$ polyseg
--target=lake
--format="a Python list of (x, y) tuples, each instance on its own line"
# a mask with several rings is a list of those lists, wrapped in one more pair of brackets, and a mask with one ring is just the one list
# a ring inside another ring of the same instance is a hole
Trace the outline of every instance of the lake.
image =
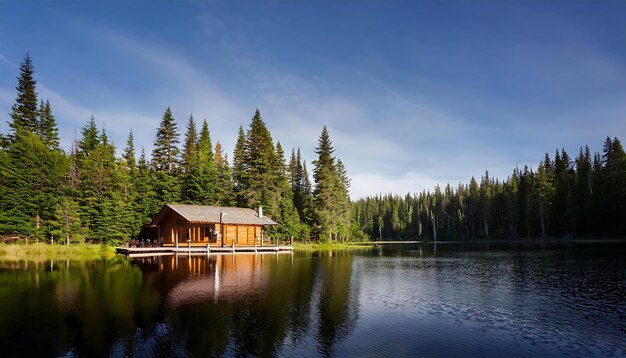
[(0, 344), (2, 357), (25, 356), (112, 356), (116, 357), (229, 356), (445, 357), (626, 357), (626, 245), (622, 243), (586, 244), (443, 244), (439, 243), (366, 249), (362, 251), (282, 254), (175, 255), (128, 259), (120, 256), (112, 260), (80, 261), (0, 261)]

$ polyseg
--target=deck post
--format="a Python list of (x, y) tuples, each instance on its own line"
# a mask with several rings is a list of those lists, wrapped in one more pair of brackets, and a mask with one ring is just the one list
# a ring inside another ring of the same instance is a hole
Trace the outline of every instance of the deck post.
[(176, 227), (175, 238), (175, 246), (177, 250), (178, 248), (178, 243), (179, 239), (178, 230), (179, 232), (178, 227)]
[(223, 216), (227, 214), (223, 212), (221, 212), (220, 215), (220, 228), (221, 244), (222, 248), (224, 245), (224, 237)]
[(157, 235), (158, 245), (161, 246), (163, 245), (163, 239), (161, 233), (161, 225), (158, 225), (157, 228)]

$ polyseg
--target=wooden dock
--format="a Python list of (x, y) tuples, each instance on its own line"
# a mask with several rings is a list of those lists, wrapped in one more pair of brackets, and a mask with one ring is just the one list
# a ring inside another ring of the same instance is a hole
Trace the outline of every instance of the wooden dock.
[(116, 247), (116, 252), (125, 255), (135, 255), (140, 254), (143, 256), (179, 253), (209, 254), (218, 253), (234, 253), (241, 252), (252, 253), (257, 252), (261, 253), (272, 252), (293, 252), (293, 246), (222, 246), (213, 246), (209, 247), (199, 246), (179, 246), (178, 248), (174, 247)]

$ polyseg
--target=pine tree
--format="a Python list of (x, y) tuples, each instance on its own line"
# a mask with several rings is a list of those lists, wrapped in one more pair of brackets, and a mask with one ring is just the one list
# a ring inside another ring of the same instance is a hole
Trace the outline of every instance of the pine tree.
[(86, 156), (95, 149), (100, 143), (98, 136), (98, 130), (96, 125), (95, 120), (93, 115), (91, 115), (89, 123), (84, 127), (82, 128), (81, 133), (82, 137), (78, 144), (78, 157)]
[(295, 150), (292, 148), (291, 154), (289, 162), (287, 169), (288, 173), (289, 173), (288, 178), (289, 183), (293, 191), (295, 191), (298, 185), (296, 175), (297, 177), (297, 166), (295, 154)]
[[(44, 141), (45, 137), (41, 136), (39, 112), (37, 104), (36, 81), (33, 76), (33, 66), (28, 53), (20, 67), (20, 78), (18, 76), (17, 97), (12, 109), (10, 127), (12, 132), (9, 138), (2, 138), (3, 149), (0, 153), (0, 233), (13, 233), (38, 239), (49, 238), (56, 233), (58, 220), (57, 206), (62, 196), (63, 178), (68, 169), (69, 160), (58, 148), (58, 143)], [(42, 106), (50, 134), (58, 132), (48, 104)]]
[(208, 205), (216, 205), (219, 201), (216, 185), (217, 173), (214, 162), (214, 158), (208, 125), (205, 119), (202, 127), (198, 144), (194, 167), (190, 167), (190, 171), (184, 178), (182, 189), (182, 200), (187, 203), (194, 203)]
[(102, 243), (114, 243), (124, 238), (124, 221), (122, 215), (125, 208), (123, 204), (124, 196), (115, 156), (115, 147), (110, 141), (104, 129), (99, 132), (95, 139), (95, 146), (93, 146), (93, 130), (96, 130), (93, 119), (83, 130), (83, 136), (78, 146), (83, 148), (82, 155), (78, 156), (79, 190), (80, 219), (87, 229), (87, 236), (90, 240)]
[(589, 224), (592, 213), (592, 201), (591, 197), (592, 193), (591, 189), (592, 181), (592, 170), (591, 155), (589, 147), (586, 145), (584, 153), (581, 146), (579, 155), (575, 161), (576, 171), (574, 197), (576, 229), (579, 233), (588, 232), (591, 228)]
[(234, 184), (234, 190), (237, 197), (237, 204), (240, 206), (245, 206), (245, 200), (243, 196), (243, 187), (246, 180), (246, 169), (244, 166), (244, 157), (245, 153), (246, 139), (244, 131), (242, 126), (240, 126), (236, 143), (234, 150), (233, 159), (232, 177)]
[(223, 152), (221, 144), (218, 141), (215, 147), (214, 161), (217, 173), (216, 184), (216, 196), (218, 201), (217, 203), (222, 206), (231, 206), (236, 204), (235, 200), (233, 183), (232, 181), (230, 169), (227, 157)]
[(153, 185), (154, 181), (155, 175), (150, 169), (150, 165), (146, 159), (145, 148), (142, 147), (137, 166), (137, 173), (133, 185), (135, 189), (135, 205), (138, 209), (138, 218), (140, 225), (149, 222), (158, 212), (163, 205), (162, 199), (158, 197)]
[(37, 123), (37, 127), (35, 131), (36, 134), (39, 135), (42, 140), (51, 150), (55, 150), (59, 149), (59, 138), (58, 129), (54, 115), (53, 115), (49, 100), (46, 100), (45, 105), (42, 99), (40, 103), (40, 108), (38, 112), (39, 116)]
[(138, 172), (136, 161), (136, 155), (133, 131), (131, 130), (127, 139), (126, 145), (123, 151), (122, 157), (117, 163), (117, 176), (119, 179), (119, 194), (121, 202), (119, 206), (121, 224), (120, 229), (124, 237), (132, 237), (139, 229), (143, 221), (141, 213), (141, 208), (137, 206), (137, 201), (136, 197), (137, 193), (136, 188)]
[(602, 208), (603, 228), (608, 234), (615, 234), (619, 232), (623, 232), (626, 228), (623, 218), (626, 216), (626, 205), (624, 204), (626, 200), (626, 154), (618, 138), (612, 139), (608, 136), (603, 146), (602, 163), (602, 179), (600, 188)]
[(489, 238), (490, 216), (490, 212), (492, 208), (492, 205), (491, 201), (493, 196), (491, 185), (488, 172), (486, 172), (484, 177), (482, 178), (480, 188), (480, 202), (481, 218), (482, 226), (484, 229), (483, 233), (487, 239)]
[(65, 244), (68, 245), (73, 241), (78, 241), (77, 238), (80, 237), (81, 232), (80, 209), (78, 202), (78, 198), (79, 194), (78, 189), (78, 170), (77, 157), (78, 143), (76, 138), (74, 138), (71, 149), (69, 169), (67, 173), (66, 185), (64, 187), (64, 195), (57, 207), (57, 215), (59, 218), (60, 231), (59, 229), (60, 239), (65, 237)]
[[(351, 208), (350, 203), (349, 190), (351, 183), (351, 181), (348, 176), (347, 171), (342, 161), (338, 158), (336, 166), (336, 174), (338, 178), (337, 196), (338, 202), (337, 211), (336, 215), (338, 216), (338, 234), (344, 241), (348, 239), (350, 232)], [(396, 220), (396, 227), (400, 226), (399, 220)], [(404, 231), (403, 226), (397, 230)]]
[(548, 168), (550, 168), (550, 160), (548, 156), (545, 161), (539, 165), (537, 172), (537, 181), (536, 200), (538, 204), (538, 218), (542, 237), (546, 237), (548, 223), (546, 221), (551, 210), (554, 191), (552, 183), (553, 179)]
[(571, 167), (571, 161), (568, 154), (562, 148), (560, 155), (557, 149), (554, 162), (554, 195), (551, 214), (551, 222), (554, 235), (562, 235), (570, 233), (574, 228), (574, 221), (573, 200), (572, 195), (575, 179), (573, 170)]
[(131, 172), (134, 172), (136, 168), (136, 154), (134, 142), (134, 136), (132, 128), (129, 133), (124, 151), (122, 156), (125, 161), (126, 168)]
[(290, 164), (290, 175), (292, 176), (291, 183), (293, 194), (293, 200), (301, 221), (306, 223), (310, 222), (311, 194), (311, 185), (306, 167), (306, 162), (303, 163), (301, 157), (300, 148), (298, 148), (297, 154), (294, 158), (292, 150), (292, 164)]
[(67, 157), (59, 151), (52, 151), (43, 143), (40, 137), (18, 126), (14, 134), (13, 139), (8, 151), (2, 155), (0, 173), (0, 233), (13, 233), (38, 239), (47, 238), (55, 229), (57, 205), (61, 197), (62, 179), (68, 168)]
[(20, 77), (18, 77), (18, 84), (16, 88), (17, 92), (15, 103), (12, 107), (12, 111), (11, 115), (12, 121), (9, 123), (13, 133), (10, 138), (14, 138), (15, 133), (19, 128), (32, 133), (36, 133), (39, 123), (39, 112), (37, 106), (38, 102), (36, 88), (36, 81), (34, 78), (34, 69), (30, 55), (27, 52), (20, 66)]
[[(276, 212), (280, 195), (280, 189), (277, 185), (276, 172), (276, 153), (272, 138), (270, 133), (261, 117), (259, 110), (257, 109), (251, 121), (250, 128), (247, 133), (246, 138), (242, 164), (245, 174), (240, 176), (237, 183), (243, 206), (254, 208), (262, 206), (267, 214), (271, 216)], [(238, 175), (242, 173), (234, 172)]]
[(267, 234), (276, 236), (282, 240), (288, 240), (292, 237), (303, 237), (303, 235), (307, 235), (306, 231), (301, 223), (296, 209), (293, 203), (293, 194), (287, 176), (287, 171), (285, 166), (284, 153), (279, 141), (276, 146), (275, 178), (275, 184), (278, 189), (279, 195), (277, 207), (274, 217), (281, 225), (269, 229)]
[(198, 141), (195, 122), (192, 114), (190, 117), (187, 126), (187, 130), (185, 134), (185, 141), (183, 149), (182, 164), (183, 173), (189, 174), (195, 166), (198, 154), (197, 145), (198, 147)]
[[(526, 180), (521, 181), (518, 177), (518, 171), (515, 169), (512, 175), (504, 185), (506, 198), (506, 214), (510, 235), (513, 239), (517, 238), (518, 234), (517, 230), (519, 218), (519, 197), (520, 191), (518, 186), (518, 182), (524, 182), (526, 185)], [(526, 198), (523, 202), (525, 211), (527, 211), (528, 206)], [(526, 179), (526, 175), (522, 174), (522, 178)], [(525, 172), (527, 172), (527, 168), (525, 168)]]
[(344, 196), (347, 189), (342, 187), (341, 173), (338, 171), (333, 154), (334, 150), (329, 135), (327, 127), (324, 126), (315, 151), (318, 157), (313, 163), (315, 167), (314, 172), (315, 188), (313, 192), (314, 202), (313, 221), (314, 219), (314, 233), (323, 241), (337, 239), (344, 231), (344, 227), (348, 227), (350, 224), (345, 222), (345, 218), (342, 214), (343, 203), (348, 199)]
[(177, 146), (179, 142), (177, 126), (174, 119), (170, 108), (168, 107), (165, 111), (159, 126), (153, 148), (151, 165), (154, 173), (154, 189), (156, 198), (162, 202), (160, 203), (177, 202), (180, 198), (180, 182), (178, 173), (179, 163), (179, 150)]
[(306, 196), (311, 197), (312, 193), (312, 184), (311, 184), (306, 164), (306, 161), (303, 161), (301, 182), (300, 184), (301, 190), (304, 194)]
[(477, 233), (480, 229), (480, 189), (478, 184), (474, 177), (472, 177), (469, 184), (468, 192), (467, 205), (468, 211), (469, 229), (470, 235), (472, 239), (476, 238)]
[(179, 143), (177, 126), (172, 114), (171, 110), (168, 106), (165, 111), (159, 126), (154, 143), (154, 148), (152, 154), (152, 164), (156, 172), (164, 171), (170, 174), (174, 174), (178, 167), (179, 161), (178, 157), (180, 152), (177, 145)]

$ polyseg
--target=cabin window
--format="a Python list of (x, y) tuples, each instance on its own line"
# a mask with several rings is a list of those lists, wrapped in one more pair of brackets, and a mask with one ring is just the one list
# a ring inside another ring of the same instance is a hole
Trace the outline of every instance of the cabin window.
[(217, 236), (213, 234), (213, 229), (211, 226), (207, 226), (203, 228), (203, 236), (204, 240), (208, 240), (209, 242), (213, 243), (217, 242)]

